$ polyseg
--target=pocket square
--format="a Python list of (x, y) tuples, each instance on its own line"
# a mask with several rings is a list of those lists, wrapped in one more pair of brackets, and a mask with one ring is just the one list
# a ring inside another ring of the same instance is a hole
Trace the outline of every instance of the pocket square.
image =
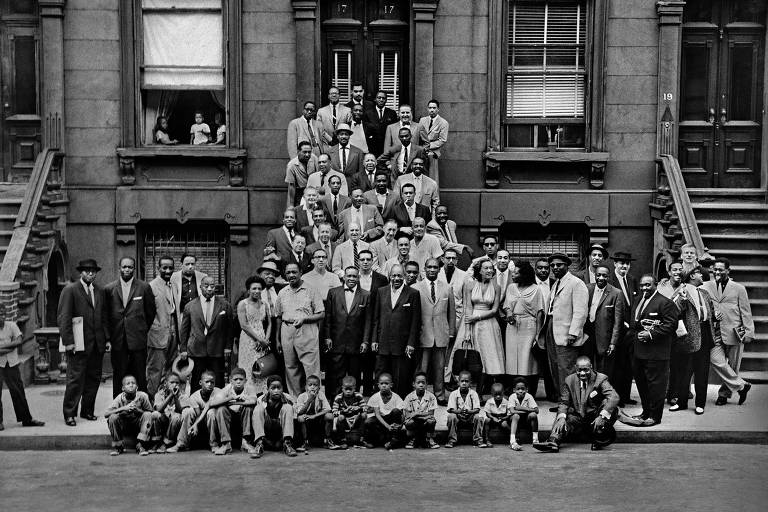
[(592, 391), (589, 395), (589, 398), (595, 398), (597, 395), (598, 394), (597, 391), (593, 390)]
[(359, 303), (358, 308), (365, 308), (365, 305), (364, 304), (360, 304)]
[(649, 316), (658, 316), (658, 313), (654, 312), (649, 312)]
[(410, 307), (411, 305), (410, 303), (407, 303), (403, 304), (403, 307)]
[(219, 314), (220, 316), (225, 314), (225, 311), (221, 311)]
[(613, 305), (607, 305), (604, 307), (608, 308), (612, 308), (615, 306)]
[(138, 301), (143, 299), (143, 297), (139, 297), (141, 296), (137, 297), (136, 297), (131, 300), (135, 301)]

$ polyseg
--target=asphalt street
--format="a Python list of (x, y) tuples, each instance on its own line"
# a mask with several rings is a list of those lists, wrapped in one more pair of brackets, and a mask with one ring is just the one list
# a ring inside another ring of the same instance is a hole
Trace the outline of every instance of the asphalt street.
[(278, 452), (267, 452), (261, 460), (249, 460), (243, 453), (217, 457), (203, 451), (141, 458), (132, 453), (111, 459), (106, 451), (0, 452), (0, 509), (5, 511), (26, 510), (124, 511), (283, 510), (298, 511), (503, 510), (548, 511), (555, 510), (628, 511), (764, 511), (768, 496), (764, 473), (768, 468), (768, 445), (618, 444), (600, 452), (590, 452), (588, 444), (566, 447), (558, 454), (540, 454), (527, 445), (521, 453), (499, 446), (487, 450), (468, 447), (434, 450), (353, 450), (338, 452), (316, 449), (291, 460)]

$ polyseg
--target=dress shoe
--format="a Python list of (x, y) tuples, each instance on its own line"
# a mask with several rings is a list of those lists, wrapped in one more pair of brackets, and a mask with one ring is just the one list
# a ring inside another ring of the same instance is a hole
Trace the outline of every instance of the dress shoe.
[(638, 401), (630, 398), (630, 399), (625, 400), (622, 402), (628, 405), (637, 405), (638, 403)]
[(680, 406), (678, 402), (677, 404), (672, 405), (669, 409), (670, 412), (674, 412), (679, 411), (686, 410), (689, 408), (686, 406)]
[(72, 426), (72, 427), (76, 426), (76, 421), (74, 417), (68, 417), (66, 418), (65, 419), (65, 424), (68, 426)]
[(214, 454), (218, 456), (226, 455), (232, 452), (231, 443), (227, 442), (225, 442), (215, 450)]
[(745, 383), (744, 387), (740, 390), (738, 392), (739, 396), (738, 405), (742, 405), (746, 400), (748, 391), (751, 389), (752, 385), (749, 383)]
[(34, 419), (33, 419), (26, 421), (22, 422), (22, 426), (25, 427), (41, 427), (45, 425), (45, 422), (38, 420)]
[(264, 448), (262, 439), (259, 439), (254, 443), (252, 452), (250, 452), (250, 458), (254, 459), (258, 459), (262, 457), (264, 453)]
[(547, 441), (542, 443), (533, 443), (533, 448), (540, 451), (544, 452), (555, 453), (559, 452), (559, 447), (556, 442), (551, 441)]
[(644, 427), (648, 427), (656, 425), (657, 423), (654, 419), (650, 418), (648, 418), (644, 420), (637, 426)]
[(124, 453), (124, 447), (122, 446), (117, 446), (113, 447), (109, 454), (111, 456), (118, 456)]
[(593, 451), (598, 451), (602, 449), (602, 447), (600, 444), (596, 443), (592, 443), (590, 448), (592, 452)]
[(695, 409), (695, 413), (696, 415), (700, 415), (704, 414), (704, 408), (702, 407), (696, 407)]
[(81, 414), (80, 417), (87, 420), (91, 421), (95, 421), (98, 419), (95, 415), (91, 414)]
[(715, 405), (720, 406), (725, 405), (727, 402), (727, 398), (719, 395), (715, 402)]

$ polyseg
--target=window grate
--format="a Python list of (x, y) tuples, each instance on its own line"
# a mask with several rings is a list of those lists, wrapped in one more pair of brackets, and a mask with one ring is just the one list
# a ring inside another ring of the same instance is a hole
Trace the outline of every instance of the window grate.
[(505, 241), (504, 247), (510, 254), (510, 258), (514, 261), (522, 260), (527, 261), (534, 265), (539, 258), (545, 258), (556, 252), (564, 253), (571, 258), (573, 263), (570, 268), (571, 272), (577, 270), (582, 257), (581, 243), (577, 240), (575, 236), (559, 235), (553, 235), (545, 239), (514, 239)]

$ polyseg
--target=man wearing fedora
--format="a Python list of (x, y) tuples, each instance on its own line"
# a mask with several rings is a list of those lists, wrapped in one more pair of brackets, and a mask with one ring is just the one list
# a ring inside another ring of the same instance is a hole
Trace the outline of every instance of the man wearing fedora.
[[(271, 325), (276, 326), (277, 322), (276, 308), (278, 292), (287, 284), (284, 281), (281, 283), (276, 282), (280, 275), (278, 265), (275, 261), (265, 257), (264, 261), (261, 266), (257, 269), (257, 273), (265, 282), (265, 286), (262, 292), (262, 301), (266, 306), (268, 315), (270, 316)], [(284, 363), (282, 354), (277, 351), (277, 328), (272, 327), (270, 337), (270, 346), (272, 353), (276, 355), (281, 377)]]
[(85, 259), (80, 261), (76, 268), (80, 273), (79, 280), (69, 284), (62, 290), (58, 304), (57, 321), (62, 341), (67, 354), (66, 387), (63, 402), (63, 415), (68, 426), (75, 426), (78, 406), (80, 410), (80, 417), (92, 421), (98, 419), (94, 414), (95, 401), (101, 379), (103, 355), (107, 348), (106, 300), (104, 290), (94, 283), (96, 275), (101, 269), (94, 259)]
[(576, 360), (580, 353), (580, 347), (585, 343), (584, 326), (587, 319), (589, 295), (586, 284), (567, 270), (573, 261), (564, 253), (554, 253), (548, 259), (555, 280), (551, 286), (546, 308), (546, 319), (540, 334), (544, 339), (550, 365), (551, 374), (557, 390), (561, 390), (567, 376), (573, 372)]
[(331, 166), (346, 176), (348, 187), (352, 176), (364, 170), (363, 163), (364, 155), (363, 151), (349, 143), (350, 138), (353, 133), (348, 123), (340, 123), (336, 129), (335, 133), (339, 143), (330, 147), (328, 151), (331, 161)]
[(621, 291), (624, 299), (623, 321), (620, 327), (619, 341), (614, 352), (613, 366), (608, 374), (609, 378), (620, 398), (620, 406), (637, 404), (636, 400), (630, 398), (631, 387), (633, 376), (632, 367), (634, 340), (628, 336), (632, 305), (637, 301), (639, 288), (637, 278), (630, 273), (631, 262), (635, 261), (631, 253), (623, 251), (617, 251), (612, 258), (614, 262), (614, 271), (609, 274), (609, 283)]
[(603, 262), (608, 259), (609, 253), (601, 244), (595, 243), (590, 246), (587, 264), (584, 269), (574, 274), (587, 285), (596, 283), (595, 275), (598, 267), (606, 263)]

